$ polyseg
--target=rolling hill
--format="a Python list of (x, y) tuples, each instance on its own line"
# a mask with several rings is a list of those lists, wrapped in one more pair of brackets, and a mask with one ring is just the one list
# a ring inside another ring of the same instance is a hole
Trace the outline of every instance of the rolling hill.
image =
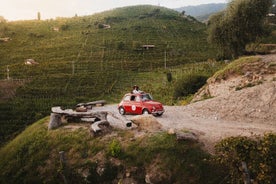
[[(180, 69), (183, 64), (202, 62), (215, 56), (215, 49), (206, 42), (206, 26), (194, 19), (184, 17), (176, 11), (170, 9), (154, 6), (136, 6), (115, 9), (89, 16), (81, 17), (63, 18), (59, 17), (54, 20), (39, 21), (39, 20), (7, 22), (0, 22), (0, 59), (0, 78), (3, 86), (14, 86), (14, 88), (1, 89), (0, 110), (1, 140), (5, 140), (15, 132), (22, 129), (38, 119), (48, 115), (51, 107), (56, 106), (73, 107), (76, 103), (101, 99), (105, 99), (111, 102), (116, 102), (134, 83), (143, 87), (164, 103), (172, 103), (172, 85), (165, 80), (168, 68), (176, 72), (173, 68)], [(193, 64), (179, 72), (183, 73), (195, 70), (203, 70), (210, 74), (217, 68), (199, 64), (195, 68)], [(38, 64), (32, 65), (23, 64), (28, 59), (34, 59)]]

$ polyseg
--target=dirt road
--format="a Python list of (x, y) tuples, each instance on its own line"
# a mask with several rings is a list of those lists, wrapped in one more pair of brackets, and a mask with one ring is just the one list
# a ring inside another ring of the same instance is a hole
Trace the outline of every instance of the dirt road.
[[(218, 117), (209, 115), (203, 114), (192, 104), (187, 106), (165, 106), (165, 113), (160, 117), (156, 117), (158, 121), (162, 126), (162, 130), (166, 131), (172, 128), (177, 131), (186, 130), (194, 132), (199, 138), (199, 141), (203, 143), (206, 150), (213, 153), (215, 143), (224, 138), (231, 136), (243, 136), (262, 135), (265, 133), (272, 132), (276, 133), (276, 126), (272, 124), (267, 124), (261, 123), (232, 121), (220, 119)], [(116, 105), (108, 105), (100, 108), (104, 110), (111, 112), (118, 117), (122, 117), (118, 112)], [(123, 118), (131, 119), (135, 115), (125, 115)], [(121, 128), (122, 128), (122, 125), (117, 125)]]
[(199, 140), (204, 143), (206, 149), (211, 152), (213, 151), (215, 143), (224, 138), (232, 136), (243, 136), (262, 135), (265, 133), (272, 132), (276, 133), (276, 125), (253, 122), (246, 122), (223, 120), (216, 116), (210, 116), (202, 113), (192, 106), (178, 107), (180, 106), (166, 106), (166, 113), (160, 118), (157, 120), (163, 125), (164, 129), (174, 128), (180, 130), (189, 130), (195, 133), (199, 136)]

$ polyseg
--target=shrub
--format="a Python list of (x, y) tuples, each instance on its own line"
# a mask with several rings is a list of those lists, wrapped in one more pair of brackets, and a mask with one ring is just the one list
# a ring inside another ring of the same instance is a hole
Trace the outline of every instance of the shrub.
[(108, 152), (111, 156), (116, 157), (118, 157), (119, 156), (121, 152), (121, 148), (120, 144), (117, 140), (113, 140), (109, 146), (109, 148)]
[(123, 50), (125, 47), (125, 43), (121, 41), (117, 43), (117, 49), (119, 50)]
[(194, 94), (199, 89), (206, 83), (207, 77), (199, 74), (188, 74), (176, 82), (174, 93), (174, 98), (176, 99), (180, 97), (186, 97), (191, 94)]
[(231, 183), (242, 183), (243, 181), (242, 179), (243, 173), (241, 168), (242, 162), (246, 162), (249, 172), (251, 180), (252, 179), (257, 183), (275, 183), (275, 173), (276, 167), (275, 163), (276, 147), (276, 134), (267, 134), (262, 138), (256, 140), (245, 137), (232, 137), (225, 139), (216, 145), (216, 150), (218, 154), (217, 160), (222, 164), (228, 167), (231, 178)]
[(166, 76), (167, 74), (167, 81), (170, 82), (172, 81), (172, 73), (171, 72), (167, 72)]
[(102, 173), (99, 174), (97, 170), (99, 166), (98, 165), (97, 163), (91, 163), (90, 166), (89, 170), (89, 174), (87, 178), (87, 183), (112, 183), (112, 182), (116, 177), (118, 173), (119, 169), (119, 167), (113, 165), (109, 162), (108, 162), (106, 163), (105, 163), (103, 168)]
[(101, 29), (105, 28), (104, 27), (104, 25), (102, 24), (98, 24), (98, 28)]
[(64, 24), (61, 26), (61, 30), (64, 31), (69, 30), (69, 25), (68, 24)]

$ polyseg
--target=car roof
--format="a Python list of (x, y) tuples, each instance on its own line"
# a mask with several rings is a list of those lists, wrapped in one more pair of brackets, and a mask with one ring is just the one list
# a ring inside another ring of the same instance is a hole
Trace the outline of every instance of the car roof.
[(125, 94), (125, 96), (129, 95), (142, 96), (140, 95), (150, 94), (148, 93), (129, 93)]

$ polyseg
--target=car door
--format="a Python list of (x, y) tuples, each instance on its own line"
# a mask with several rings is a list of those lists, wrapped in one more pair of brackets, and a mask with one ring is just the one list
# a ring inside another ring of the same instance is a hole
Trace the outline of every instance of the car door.
[(126, 95), (123, 100), (123, 106), (126, 112), (131, 112), (131, 95)]
[(133, 102), (132, 100), (132, 104), (131, 108), (134, 114), (142, 114), (142, 101), (140, 96), (139, 95), (135, 96), (135, 98)]
[(130, 94), (129, 102), (126, 107), (126, 111), (129, 113), (134, 114), (138, 113), (136, 111), (136, 96), (137, 95), (133, 94), (131, 96)]

